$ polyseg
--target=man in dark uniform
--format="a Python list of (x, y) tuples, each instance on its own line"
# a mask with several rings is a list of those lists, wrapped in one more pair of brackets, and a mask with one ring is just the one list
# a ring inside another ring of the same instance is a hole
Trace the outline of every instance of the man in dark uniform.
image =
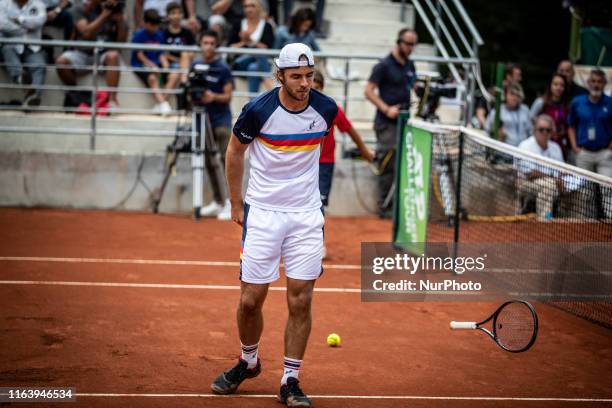
[(410, 105), (410, 94), (416, 80), (416, 73), (414, 64), (409, 58), (417, 43), (417, 35), (415, 31), (410, 29), (401, 29), (399, 33), (394, 47), (389, 55), (381, 60), (373, 69), (365, 89), (365, 97), (374, 104), (377, 109), (374, 125), (377, 139), (376, 158), (385, 165), (378, 179), (378, 206), (379, 214), (382, 218), (390, 208), (390, 203), (386, 203), (386, 198), (393, 184), (395, 169), (394, 160), (390, 160), (386, 155), (393, 155), (397, 140), (397, 118), (400, 110), (408, 110)]

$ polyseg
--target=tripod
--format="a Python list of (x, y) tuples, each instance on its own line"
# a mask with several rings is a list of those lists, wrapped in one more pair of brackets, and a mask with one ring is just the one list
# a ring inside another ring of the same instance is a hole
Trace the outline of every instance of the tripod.
[(212, 129), (207, 111), (204, 106), (193, 106), (191, 112), (191, 126), (187, 128), (179, 126), (173, 143), (167, 146), (166, 157), (166, 169), (163, 180), (158, 192), (152, 200), (151, 206), (153, 213), (158, 213), (160, 203), (170, 176), (175, 170), (180, 153), (191, 153), (191, 164), (193, 176), (193, 213), (196, 220), (201, 217), (200, 211), (203, 203), (204, 171), (206, 155), (210, 161), (210, 167), (220, 189), (222, 196), (227, 197), (224, 180), (222, 159)]

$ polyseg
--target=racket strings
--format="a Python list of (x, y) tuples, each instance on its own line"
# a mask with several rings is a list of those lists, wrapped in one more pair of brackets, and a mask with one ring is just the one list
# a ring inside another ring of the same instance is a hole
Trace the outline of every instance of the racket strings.
[(526, 348), (530, 343), (535, 334), (536, 324), (531, 310), (525, 305), (521, 303), (510, 303), (500, 311), (497, 317), (495, 325), (495, 333), (498, 343), (507, 349), (517, 351)]

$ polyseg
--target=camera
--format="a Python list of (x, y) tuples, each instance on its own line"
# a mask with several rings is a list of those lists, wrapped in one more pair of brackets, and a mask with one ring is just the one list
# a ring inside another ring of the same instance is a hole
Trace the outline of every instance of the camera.
[(421, 100), (417, 115), (418, 116), (426, 120), (437, 119), (436, 111), (439, 106), (440, 97), (455, 98), (457, 93), (457, 87), (453, 84), (448, 84), (443, 80), (439, 79), (437, 80), (418, 80), (416, 83), (416, 87), (415, 91), (417, 95)]
[(210, 81), (216, 82), (217, 80), (216, 74), (220, 74), (220, 70), (217, 68), (210, 67), (210, 65), (202, 63), (198, 63), (193, 66), (189, 72), (187, 82), (182, 85), (183, 89), (183, 100), (186, 106), (187, 101), (190, 100), (193, 105), (202, 105), (201, 99), (203, 98), (204, 94), (209, 88)]

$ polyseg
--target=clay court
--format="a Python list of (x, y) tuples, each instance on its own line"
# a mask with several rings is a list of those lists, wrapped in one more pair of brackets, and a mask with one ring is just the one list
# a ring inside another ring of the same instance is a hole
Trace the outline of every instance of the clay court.
[[(286, 311), (283, 279), (272, 286), (264, 311), (266, 322), (260, 350), (264, 372), (257, 378), (243, 383), (237, 396), (221, 397), (211, 395), (209, 384), (219, 372), (233, 365), (240, 351), (234, 315), (239, 292), (238, 263), (241, 230), (235, 224), (213, 220), (194, 221), (186, 216), (115, 212), (2, 209), (0, 219), (0, 386), (43, 387), (75, 387), (78, 401), (68, 406), (93, 407), (279, 407), (276, 398), (282, 366), (282, 341)], [(489, 315), (497, 303), (362, 303), (360, 299), (360, 242), (390, 241), (391, 222), (370, 218), (330, 218), (325, 225), (329, 259), (324, 262), (326, 272), (317, 284), (313, 312), (313, 329), (300, 378), (315, 407), (597, 407), (612, 406), (612, 336), (609, 330), (547, 305), (535, 304), (540, 318), (540, 333), (534, 348), (523, 354), (502, 352), (489, 338), (477, 332), (450, 332), (450, 320), (478, 320)], [(432, 225), (429, 240), (450, 241), (453, 230), (443, 225)], [(324, 338), (333, 331), (342, 335), (342, 347), (328, 348)]]

